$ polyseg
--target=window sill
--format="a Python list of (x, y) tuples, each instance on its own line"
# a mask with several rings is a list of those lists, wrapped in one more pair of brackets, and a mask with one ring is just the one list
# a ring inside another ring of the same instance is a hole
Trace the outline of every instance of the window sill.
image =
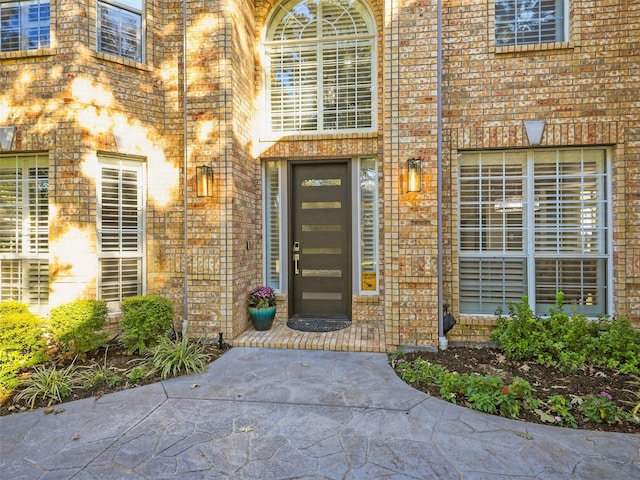
[(532, 52), (556, 50), (571, 49), (575, 48), (574, 42), (553, 42), (551, 43), (529, 44), (522, 45), (496, 46), (490, 47), (490, 53), (499, 54), (521, 53)]
[(312, 133), (308, 132), (297, 134), (288, 133), (286, 134), (279, 134), (275, 133), (263, 136), (259, 138), (260, 142), (300, 141), (336, 140), (349, 139), (377, 138), (378, 133), (369, 131), (367, 132), (358, 132)]
[(25, 50), (21, 50), (4, 52), (0, 52), (0, 60), (16, 59), (25, 58), (41, 57), (52, 56), (56, 54), (57, 50), (54, 48), (41, 48), (43, 49)]
[(91, 54), (96, 58), (113, 63), (128, 66), (139, 70), (148, 71), (153, 70), (148, 65), (129, 59), (110, 54), (95, 51)]

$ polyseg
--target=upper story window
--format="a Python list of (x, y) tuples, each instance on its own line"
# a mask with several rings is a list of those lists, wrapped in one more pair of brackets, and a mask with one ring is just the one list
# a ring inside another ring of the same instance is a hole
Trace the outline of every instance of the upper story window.
[(0, 0), (0, 52), (37, 49), (50, 47), (50, 0), (9, 1), (8, 2)]
[(105, 1), (99, 0), (98, 4), (97, 17), (97, 51), (141, 62), (143, 61), (142, 45), (143, 31), (143, 0), (131, 0)]
[(566, 41), (565, 14), (567, 10), (567, 0), (495, 0), (495, 37), (497, 46), (509, 46), (529, 44), (535, 44)]
[(358, 0), (343, 3), (338, 0), (288, 0), (277, 7), (270, 21), (266, 41), (266, 82), (270, 112), (271, 131), (280, 133), (370, 131), (375, 128), (375, 29), (369, 10)]

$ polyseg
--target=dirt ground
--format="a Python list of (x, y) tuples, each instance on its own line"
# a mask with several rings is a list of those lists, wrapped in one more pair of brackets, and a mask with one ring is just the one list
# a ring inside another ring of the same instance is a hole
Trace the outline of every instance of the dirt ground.
[[(127, 353), (125, 349), (118, 345), (114, 345), (107, 348), (100, 348), (87, 354), (86, 358), (77, 358), (72, 362), (81, 370), (96, 364), (109, 367), (118, 374), (123, 379), (119, 385), (111, 386), (105, 383), (97, 386), (77, 386), (72, 392), (70, 396), (64, 399), (62, 403), (92, 397), (98, 398), (107, 394), (160, 381), (160, 374), (151, 375), (137, 382), (133, 382), (126, 377), (126, 372), (140, 363), (145, 359), (143, 355)], [(14, 397), (19, 393), (15, 391), (12, 395), (0, 399), (0, 416), (28, 410), (26, 399), (14, 404)], [(206, 352), (210, 357), (210, 361), (213, 361), (222, 355), (229, 347), (226, 346), (219, 350), (215, 345), (211, 344), (207, 346)], [(67, 359), (53, 357), (46, 365), (55, 365), (59, 367), (67, 366), (71, 362)], [(36, 401), (34, 408), (46, 407), (49, 403), (46, 401)], [(29, 370), (22, 375), (29, 375)]]
[[(639, 401), (634, 395), (626, 390), (632, 388), (628, 383), (632, 378), (628, 375), (619, 375), (608, 369), (591, 366), (570, 375), (561, 374), (556, 370), (544, 367), (532, 362), (517, 362), (508, 359), (497, 350), (488, 348), (462, 347), (451, 347), (445, 351), (431, 352), (418, 352), (407, 354), (408, 361), (420, 357), (445, 366), (449, 372), (487, 374), (498, 375), (507, 385), (516, 376), (523, 378), (529, 382), (536, 390), (537, 397), (544, 400), (554, 394), (583, 396), (591, 394), (596, 395), (603, 391), (609, 393), (618, 405), (623, 406), (623, 401)], [(119, 385), (111, 386), (104, 384), (92, 387), (79, 386), (62, 403), (85, 398), (102, 396), (106, 394), (159, 381), (159, 375), (153, 375), (135, 383), (126, 377), (124, 373), (144, 359), (141, 355), (129, 354), (121, 346), (112, 346), (91, 352), (85, 359), (75, 359), (75, 365), (81, 368), (95, 364), (106, 365), (121, 373), (122, 381)], [(640, 434), (640, 424), (629, 421), (614, 425), (585, 423), (578, 412), (574, 408), (573, 414), (578, 421), (579, 428)], [(13, 404), (14, 395), (0, 399), (0, 416), (27, 410), (26, 400)], [(439, 398), (439, 388), (434, 385), (412, 384), (413, 387)], [(213, 343), (207, 350), (212, 362), (223, 355), (227, 348), (218, 349)], [(534, 423), (543, 423), (538, 415), (532, 412), (521, 412), (519, 419)], [(66, 366), (70, 361), (59, 358), (55, 358), (48, 363), (51, 365)], [(36, 408), (47, 406), (46, 400), (35, 403)]]
[[(604, 391), (611, 395), (615, 403), (629, 411), (631, 407), (622, 403), (625, 401), (637, 403), (640, 399), (627, 390), (634, 388), (637, 393), (639, 387), (632, 387), (628, 382), (634, 378), (629, 375), (618, 375), (612, 370), (595, 366), (589, 366), (573, 374), (563, 374), (554, 369), (545, 367), (533, 362), (509, 360), (496, 349), (469, 347), (451, 347), (446, 350), (434, 352), (418, 352), (407, 354), (407, 360), (412, 360), (419, 357), (444, 366), (448, 371), (463, 374), (475, 373), (482, 375), (489, 374), (499, 376), (507, 385), (516, 376), (527, 380), (536, 390), (536, 397), (541, 400), (545, 400), (550, 396), (555, 394), (562, 395), (568, 399), (570, 394), (578, 396), (597, 395)], [(586, 422), (579, 412), (574, 408), (572, 413), (581, 429), (598, 430), (640, 434), (640, 424), (630, 421), (611, 425)], [(436, 385), (411, 384), (416, 388), (432, 396), (440, 398), (439, 389)], [(527, 411), (520, 414), (519, 419), (533, 423), (544, 423), (535, 412)]]

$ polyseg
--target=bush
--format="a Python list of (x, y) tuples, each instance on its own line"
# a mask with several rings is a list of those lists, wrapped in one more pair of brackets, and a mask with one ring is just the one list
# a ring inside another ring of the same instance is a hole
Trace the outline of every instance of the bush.
[(173, 307), (169, 300), (163, 297), (155, 295), (140, 296), (124, 299), (121, 303), (122, 316), (119, 323), (123, 330), (122, 343), (130, 352), (137, 352), (141, 353), (148, 349), (157, 345), (161, 338), (168, 337), (172, 334), (174, 313)]
[(43, 320), (39, 317), (25, 309), (18, 307), (16, 302), (9, 302), (13, 305), (0, 304), (0, 352), (0, 393), (5, 393), (14, 389), (19, 382), (16, 377), (18, 372), (22, 369), (31, 367), (47, 359), (46, 351), (47, 343), (43, 335)]
[(50, 313), (49, 330), (54, 341), (58, 346), (63, 354), (73, 357), (106, 345), (108, 333), (100, 331), (106, 326), (106, 318), (108, 311), (106, 302), (99, 300), (78, 300), (53, 308)]
[(588, 320), (583, 314), (574, 313), (571, 317), (563, 312), (564, 295), (560, 292), (557, 296), (556, 308), (551, 308), (549, 318), (536, 317), (530, 309), (525, 296), (520, 304), (509, 305), (510, 318), (498, 317), (498, 328), (492, 332), (491, 338), (508, 357), (517, 360), (535, 360), (540, 364), (553, 367), (567, 373), (572, 373), (583, 367), (588, 362), (617, 369), (621, 373), (640, 373), (640, 332), (635, 331), (627, 320), (623, 318), (614, 320), (604, 318), (597, 321)]
[(55, 402), (61, 402), (64, 398), (68, 397), (77, 386), (78, 379), (76, 367), (72, 364), (62, 369), (58, 369), (55, 367), (36, 367), (35, 372), (28, 377), (23, 383), (25, 387), (14, 399), (14, 403), (26, 398), (29, 408), (33, 409), (36, 401), (40, 397), (44, 400), (48, 400), (48, 406)]
[(594, 325), (594, 345), (592, 361), (597, 364), (606, 366), (616, 369), (621, 373), (627, 373), (640, 374), (640, 331), (635, 330), (626, 318), (623, 317), (616, 319), (603, 318)]
[(206, 369), (210, 358), (205, 351), (206, 345), (201, 342), (190, 342), (185, 339), (173, 341), (165, 337), (160, 340), (158, 345), (151, 350), (151, 356), (146, 364), (152, 372), (159, 371), (163, 380), (171, 376), (176, 376), (182, 372), (186, 374), (194, 373), (202, 371)]
[(29, 308), (26, 304), (19, 302), (13, 301), (9, 301), (11, 302), (6, 302), (0, 303), (0, 319), (10, 314), (19, 313), (29, 313)]

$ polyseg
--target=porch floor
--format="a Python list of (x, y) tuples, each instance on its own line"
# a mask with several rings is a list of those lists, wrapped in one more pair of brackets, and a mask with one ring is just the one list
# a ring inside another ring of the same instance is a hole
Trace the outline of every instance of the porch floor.
[(242, 333), (228, 342), (233, 346), (242, 347), (296, 349), (308, 349), (342, 351), (363, 352), (381, 352), (386, 353), (386, 346), (384, 325), (377, 323), (353, 323), (350, 327), (340, 330), (329, 332), (304, 332), (291, 329), (283, 321), (276, 321), (270, 330), (264, 331), (257, 331), (250, 327)]

